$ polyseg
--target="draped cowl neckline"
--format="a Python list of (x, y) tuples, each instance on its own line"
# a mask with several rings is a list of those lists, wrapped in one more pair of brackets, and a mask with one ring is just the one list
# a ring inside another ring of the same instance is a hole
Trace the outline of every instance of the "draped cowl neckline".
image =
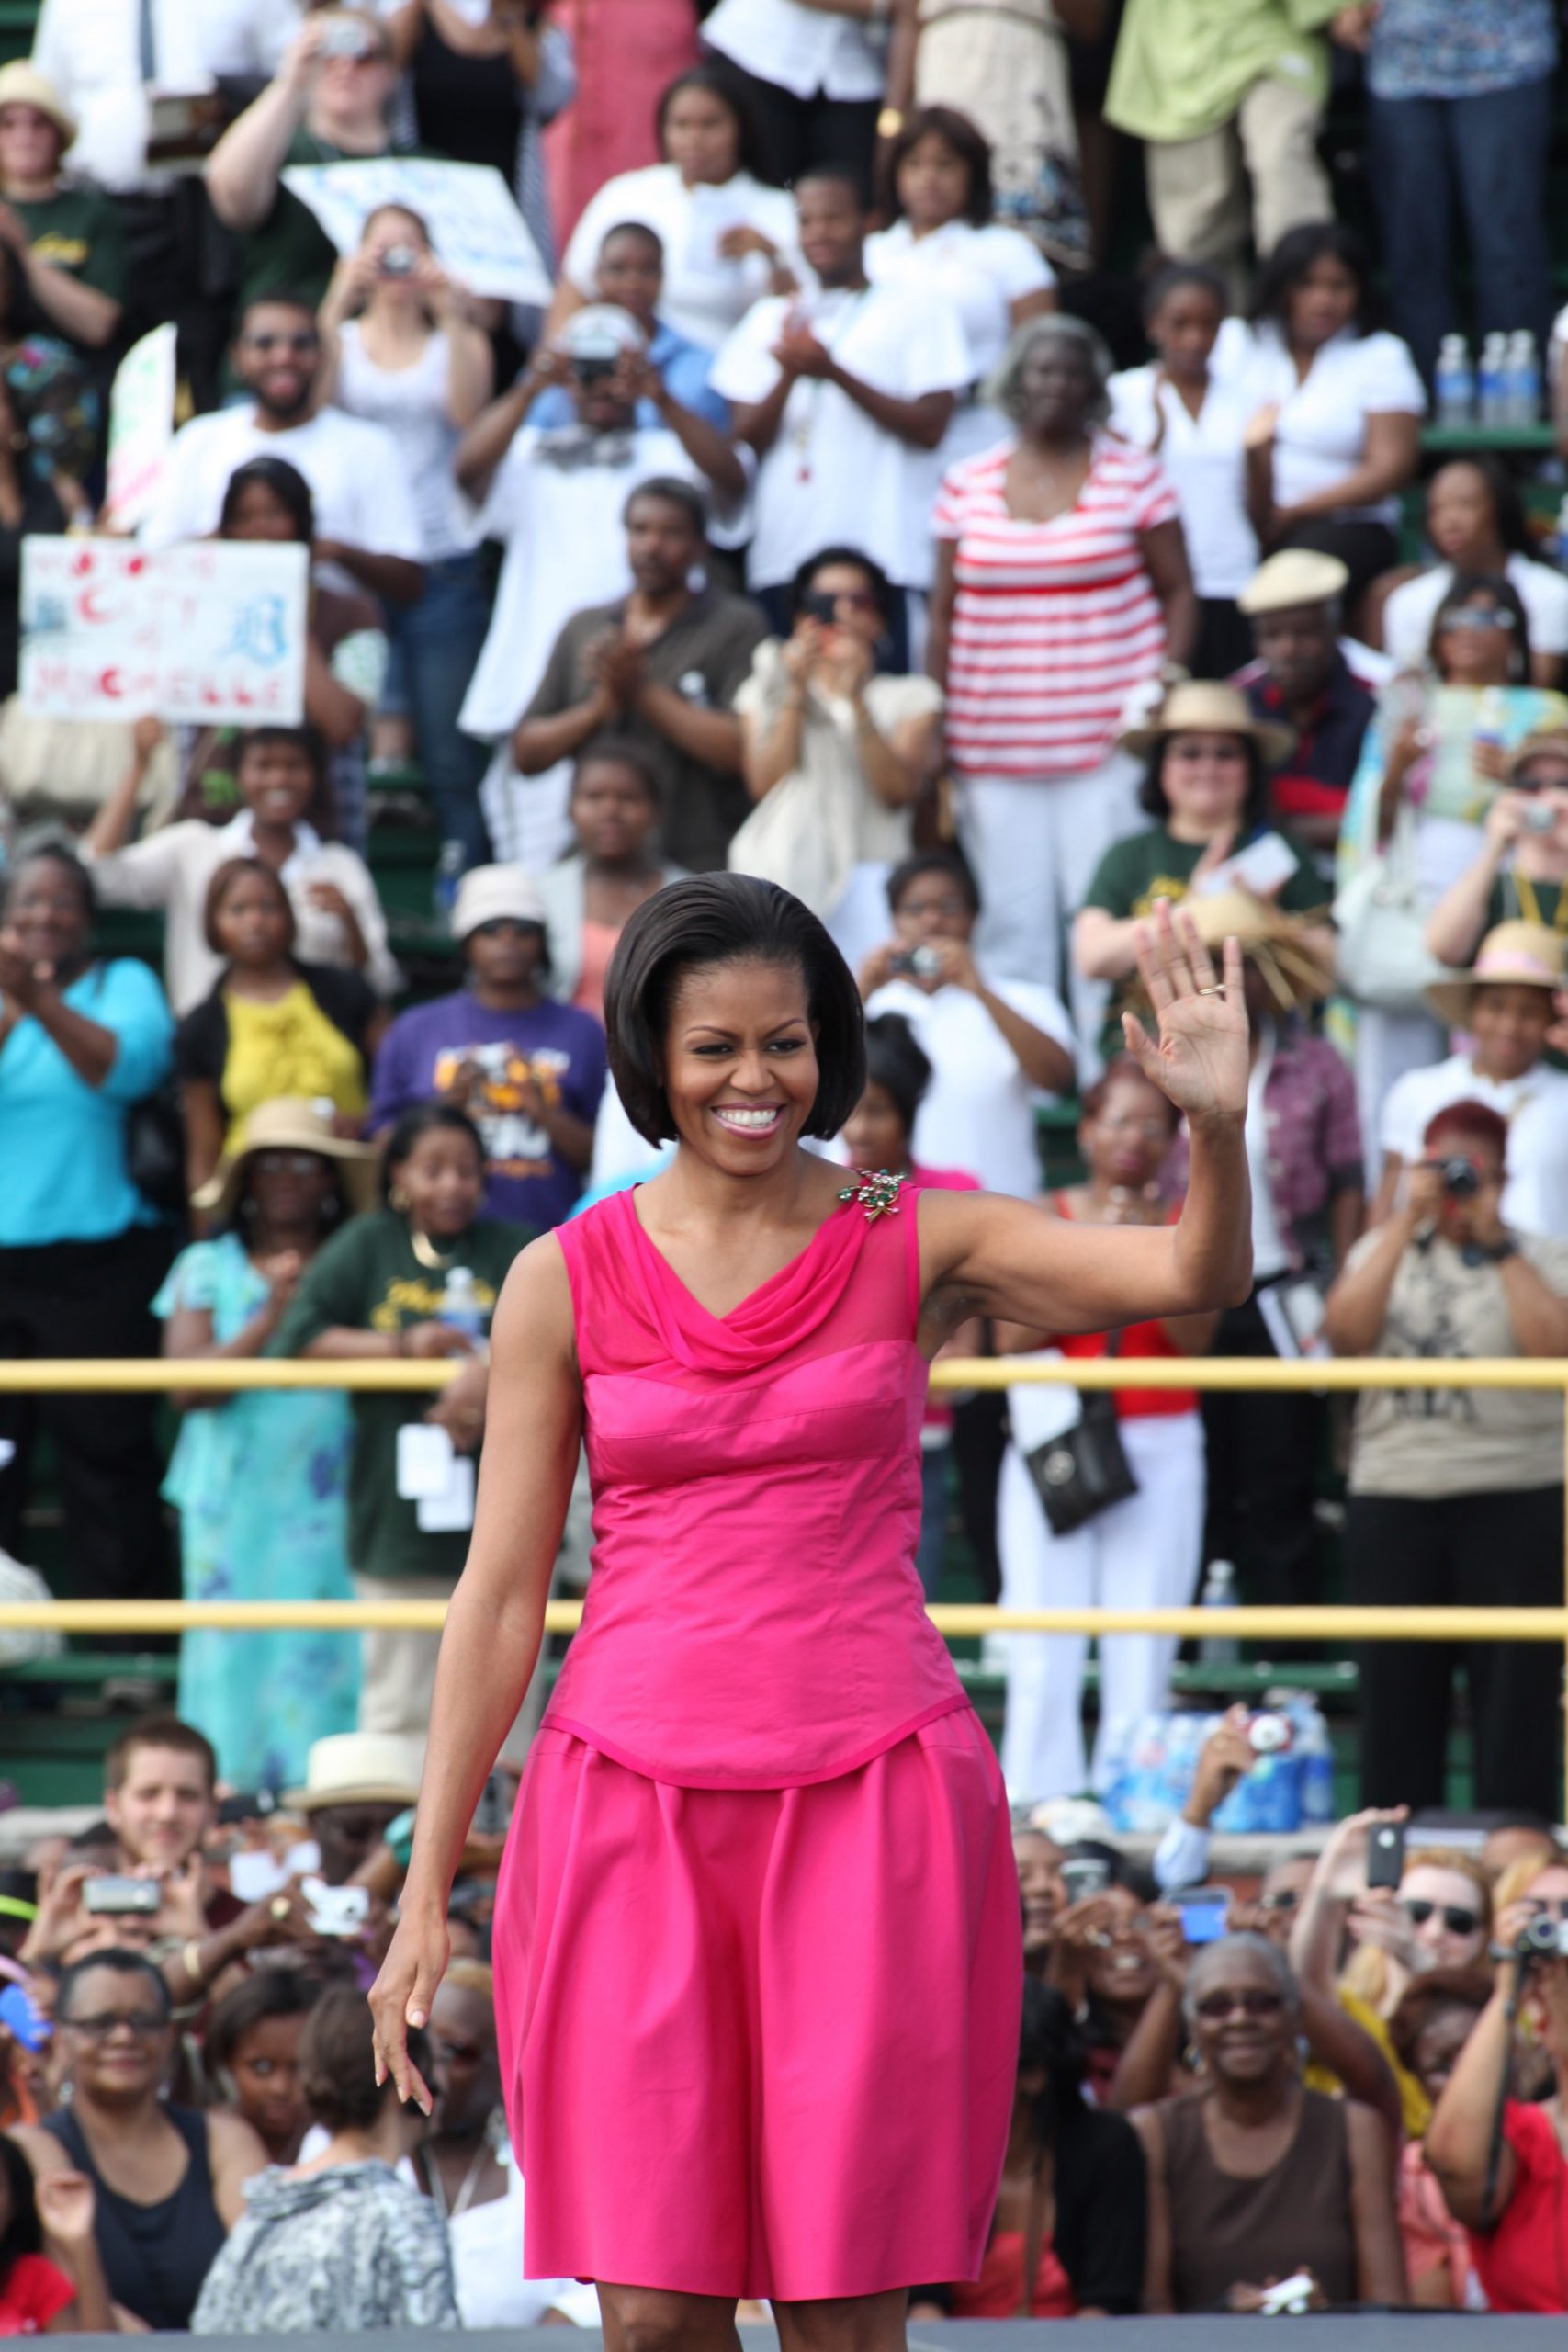
[(693, 1295), (639, 1222), (633, 1188), (616, 1195), (628, 1251), (642, 1263), (648, 1278), (644, 1295), (650, 1317), (671, 1355), (691, 1370), (746, 1373), (761, 1370), (808, 1340), (833, 1313), (852, 1277), (869, 1227), (863, 1210), (844, 1203), (827, 1217), (803, 1250), (723, 1317), (716, 1317)]

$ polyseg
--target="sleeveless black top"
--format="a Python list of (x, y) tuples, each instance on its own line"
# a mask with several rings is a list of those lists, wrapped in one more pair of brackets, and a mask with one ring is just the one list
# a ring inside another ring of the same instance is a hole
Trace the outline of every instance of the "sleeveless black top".
[(205, 2276), (227, 2237), (226, 2228), (215, 2204), (208, 2151), (206, 2118), (201, 2112), (169, 2104), (164, 2112), (186, 2145), (189, 2162), (173, 2194), (155, 2203), (134, 2202), (107, 2185), (96, 2169), (79, 2120), (68, 2108), (44, 2118), (42, 2126), (59, 2141), (76, 2168), (92, 2178), (96, 2197), (96, 2241), (112, 2298), (156, 2331), (186, 2329)]

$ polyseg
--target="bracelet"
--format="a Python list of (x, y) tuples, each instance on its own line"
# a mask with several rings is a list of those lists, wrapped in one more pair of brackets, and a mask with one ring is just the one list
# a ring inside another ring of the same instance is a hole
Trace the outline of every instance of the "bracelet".
[(207, 1981), (206, 1972), (201, 1964), (201, 1948), (197, 1939), (192, 1939), (186, 1943), (181, 1953), (181, 1963), (190, 1983), (199, 1987), (205, 1987)]

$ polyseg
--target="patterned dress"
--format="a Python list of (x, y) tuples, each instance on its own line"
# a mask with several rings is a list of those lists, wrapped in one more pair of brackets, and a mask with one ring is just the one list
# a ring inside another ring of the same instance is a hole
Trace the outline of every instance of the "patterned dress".
[[(181, 1513), (183, 1588), (186, 1600), (353, 1600), (346, 1555), (345, 1492), (352, 1431), (348, 1398), (336, 1391), (246, 1393), (185, 1416), (163, 1491)], [(276, 1787), (302, 1780), (311, 1741), (355, 1726), (359, 1675), (358, 1645), (353, 1634), (229, 1632), (209, 1629), (183, 1636), (178, 1713), (213, 1740), (222, 1778), (242, 1788)], [(182, 1250), (153, 1306), (164, 1320), (181, 1308), (209, 1310), (219, 1344), (233, 1339), (265, 1303), (267, 1286), (236, 1235), (227, 1234)]]

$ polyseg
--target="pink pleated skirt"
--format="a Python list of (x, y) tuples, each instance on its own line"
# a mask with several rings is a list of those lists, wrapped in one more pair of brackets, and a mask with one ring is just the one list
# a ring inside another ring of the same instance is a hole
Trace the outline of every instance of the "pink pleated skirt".
[(722, 2297), (819, 2300), (978, 2276), (1002, 2165), (1015, 2086), (1021, 1996), (1021, 1906), (1000, 1770), (972, 1709), (934, 1720), (853, 1772), (803, 1787), (731, 1792), (658, 1783), (547, 1724), (535, 1738), (500, 1878), (493, 1934), (498, 2028), (509, 2117), (526, 2186), (525, 2272)]

